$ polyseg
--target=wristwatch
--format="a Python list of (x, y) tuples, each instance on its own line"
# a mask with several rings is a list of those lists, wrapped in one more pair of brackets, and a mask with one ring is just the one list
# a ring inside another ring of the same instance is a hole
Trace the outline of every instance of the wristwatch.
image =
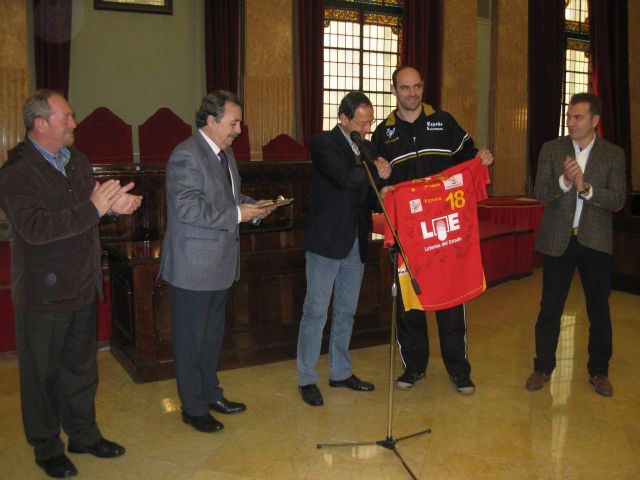
[(584, 196), (588, 195), (591, 190), (592, 187), (590, 183), (585, 182), (584, 185), (584, 189), (579, 191), (578, 194), (584, 197)]

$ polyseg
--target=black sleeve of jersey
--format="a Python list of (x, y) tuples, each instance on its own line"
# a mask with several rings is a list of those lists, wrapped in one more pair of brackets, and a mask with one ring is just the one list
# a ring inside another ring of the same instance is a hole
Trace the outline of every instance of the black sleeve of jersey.
[(464, 130), (450, 114), (446, 114), (448, 115), (451, 126), (449, 130), (451, 138), (450, 139), (451, 148), (454, 153), (453, 158), (453, 164), (458, 164), (476, 157), (478, 151), (471, 136)]
[(381, 144), (380, 136), (379, 132), (380, 130), (379, 125), (373, 133), (371, 138), (371, 142), (367, 142), (370, 144), (372, 153), (375, 159), (379, 156), (383, 156), (381, 154), (379, 145)]
[(376, 128), (373, 134), (372, 133), (371, 143), (375, 157), (381, 156), (387, 160), (384, 156), (383, 149), (384, 141), (383, 134), (384, 128), (384, 124), (382, 121)]
[[(384, 147), (384, 133), (385, 127), (384, 122), (381, 122), (376, 128), (369, 143), (372, 147), (374, 158), (381, 157), (388, 161), (390, 160), (385, 156)], [(390, 179), (382, 179), (378, 177), (376, 183), (379, 188), (392, 184)]]

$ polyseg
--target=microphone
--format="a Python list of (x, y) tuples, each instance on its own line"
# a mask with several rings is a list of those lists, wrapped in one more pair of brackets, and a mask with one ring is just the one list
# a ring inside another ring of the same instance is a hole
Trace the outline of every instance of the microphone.
[(365, 160), (373, 163), (374, 159), (366, 144), (365, 144), (358, 131), (352, 131), (350, 135), (351, 140), (356, 144)]

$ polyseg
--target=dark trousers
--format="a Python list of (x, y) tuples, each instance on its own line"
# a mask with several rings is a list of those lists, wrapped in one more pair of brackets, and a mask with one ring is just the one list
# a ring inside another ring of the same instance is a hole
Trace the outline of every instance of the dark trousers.
[(170, 286), (171, 319), (177, 386), (184, 412), (192, 416), (200, 416), (209, 413), (209, 405), (222, 398), (222, 391), (217, 374), (217, 367), (223, 339), (225, 318), (225, 307), (228, 290), (214, 291), (193, 291)]
[(22, 418), (27, 441), (33, 446), (37, 462), (64, 453), (64, 445), (59, 435), (61, 426), (75, 445), (87, 446), (102, 438), (95, 419), (95, 398), (98, 382), (96, 355), (97, 307), (95, 302), (90, 306), (77, 311), (45, 313), (17, 309), (16, 314), (16, 335), (19, 365)]
[(612, 329), (608, 302), (611, 288), (612, 255), (582, 246), (573, 235), (565, 252), (559, 257), (545, 255), (543, 262), (543, 289), (540, 310), (535, 328), (536, 346), (536, 357), (534, 361), (534, 370), (544, 373), (551, 373), (556, 365), (556, 352), (560, 329), (560, 321), (576, 266), (581, 277), (586, 303), (588, 318), (590, 323), (588, 348), (589, 358), (587, 367), (590, 375), (602, 373), (608, 374), (609, 361), (612, 354)]
[[(466, 324), (464, 303), (448, 309), (436, 311), (435, 315), (438, 326), (438, 331), (442, 358), (448, 374), (455, 377), (470, 375), (471, 367), (467, 358)], [(400, 353), (406, 370), (415, 373), (425, 372), (428, 364), (429, 356), (429, 343), (426, 319), (426, 312), (419, 310), (411, 310), (404, 312), (401, 296), (399, 294), (397, 337)]]

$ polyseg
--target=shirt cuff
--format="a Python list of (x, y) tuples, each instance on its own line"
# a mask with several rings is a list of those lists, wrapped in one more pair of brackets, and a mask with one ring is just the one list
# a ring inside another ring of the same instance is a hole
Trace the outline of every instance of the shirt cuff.
[(241, 211), (239, 206), (236, 206), (237, 212), (237, 224), (240, 224), (241, 222)]
[(571, 190), (571, 186), (569, 187), (567, 187), (564, 181), (564, 176), (562, 173), (559, 178), (559, 185), (562, 191), (565, 192), (565, 193), (570, 191)]
[(593, 196), (593, 186), (591, 186), (591, 188), (589, 190), (588, 195), (579, 195), (585, 200), (590, 200)]

